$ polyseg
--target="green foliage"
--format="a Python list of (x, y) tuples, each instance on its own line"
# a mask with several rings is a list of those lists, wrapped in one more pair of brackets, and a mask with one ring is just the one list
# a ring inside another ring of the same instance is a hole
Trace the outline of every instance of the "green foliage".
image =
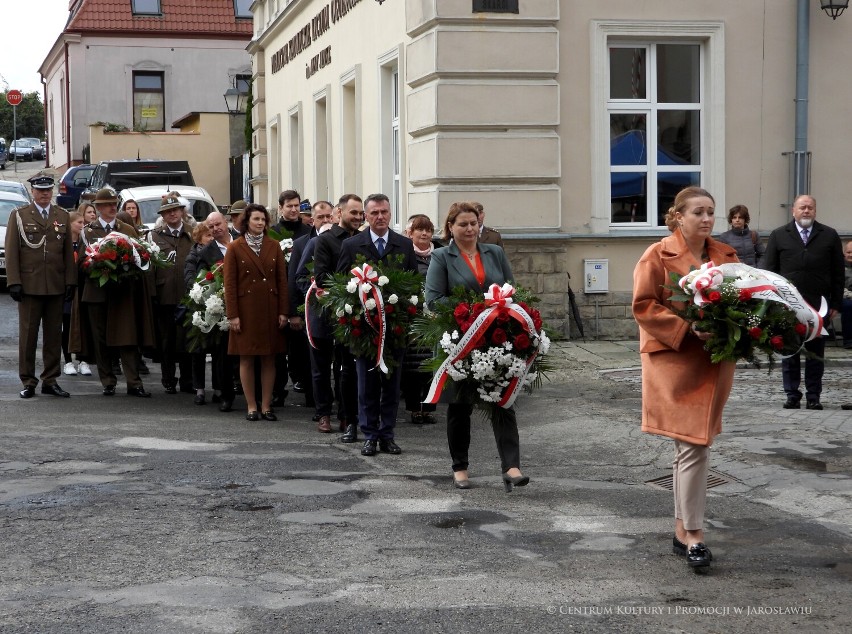
[[(41, 95), (34, 91), (23, 95), (23, 100), (17, 108), (17, 133), (16, 138), (31, 137), (45, 139), (45, 112), (44, 105), (41, 100)], [(0, 135), (10, 144), (15, 136), (13, 132), (13, 107), (9, 105), (6, 99), (6, 92), (1, 92), (0, 97)]]

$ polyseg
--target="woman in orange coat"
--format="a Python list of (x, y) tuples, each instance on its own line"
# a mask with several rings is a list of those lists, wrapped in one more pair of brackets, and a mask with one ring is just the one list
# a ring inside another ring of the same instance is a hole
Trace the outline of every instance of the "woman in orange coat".
[(735, 249), (710, 238), (714, 223), (715, 202), (709, 192), (697, 187), (688, 187), (678, 194), (665, 219), (672, 234), (647, 249), (634, 270), (633, 312), (640, 329), (640, 351), (642, 367), (642, 428), (644, 432), (666, 436), (675, 439), (675, 459), (673, 465), (673, 479), (675, 514), (674, 553), (687, 557), (689, 567), (699, 569), (709, 567), (712, 556), (704, 543), (703, 531), (709, 450), (714, 438), (721, 430), (721, 414), (732, 387), (735, 364), (731, 362), (711, 364), (710, 355), (703, 347), (710, 334), (695, 329), (694, 323), (687, 322), (675, 313), (669, 298), (672, 294), (665, 286), (671, 284), (670, 272), (683, 275), (709, 261), (719, 264), (738, 261)]
[(224, 278), (226, 314), (230, 325), (228, 353), (240, 357), (240, 377), (247, 404), (247, 420), (254, 421), (259, 419), (255, 391), (255, 357), (260, 357), (262, 396), (261, 410), (264, 420), (277, 420), (271, 405), (275, 374), (275, 354), (286, 351), (286, 341), (282, 330), (288, 319), (287, 312), (288, 301), (286, 261), (278, 243), (265, 235), (270, 225), (270, 216), (262, 205), (248, 204), (239, 222), (244, 233), (227, 249), (224, 261)]

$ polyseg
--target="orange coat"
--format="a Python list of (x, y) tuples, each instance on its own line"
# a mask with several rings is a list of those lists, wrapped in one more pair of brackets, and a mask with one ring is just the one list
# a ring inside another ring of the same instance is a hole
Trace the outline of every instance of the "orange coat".
[[(702, 264), (691, 255), (680, 230), (676, 230), (672, 235), (649, 247), (637, 264), (634, 271), (633, 315), (639, 326), (642, 370), (642, 430), (699, 445), (711, 445), (714, 437), (721, 431), (721, 415), (732, 386), (735, 364), (730, 362), (711, 364), (709, 353), (703, 349), (703, 342), (691, 334), (689, 323), (674, 313), (668, 298), (673, 294), (662, 286), (672, 284), (669, 273), (673, 272), (683, 275)], [(710, 260), (718, 264), (738, 261), (735, 249), (708, 237), (706, 248)]]
[(229, 332), (228, 353), (234, 355), (265, 355), (286, 352), (286, 342), (284, 333), (278, 326), (278, 315), (288, 315), (288, 294), (286, 261), (278, 243), (273, 239), (265, 237), (258, 257), (246, 242), (244, 237), (239, 237), (228, 247), (224, 260), (224, 279), (226, 314), (228, 319), (240, 318), (241, 333)]

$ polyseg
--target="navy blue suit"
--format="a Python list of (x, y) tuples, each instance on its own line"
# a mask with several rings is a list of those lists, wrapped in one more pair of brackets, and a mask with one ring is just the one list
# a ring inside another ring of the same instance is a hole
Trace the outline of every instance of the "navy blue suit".
[[(358, 383), (358, 412), (360, 428), (367, 440), (393, 440), (397, 413), (400, 401), (401, 362), (404, 352), (404, 348), (397, 350), (388, 350), (396, 362), (396, 366), (388, 376), (378, 369), (374, 369), (375, 359), (356, 356), (356, 368)], [(387, 243), (381, 257), (371, 239), (370, 229), (365, 230), (343, 242), (337, 268), (337, 272), (349, 272), (360, 254), (367, 262), (380, 266), (391, 256), (402, 255), (401, 268), (414, 272), (418, 271), (416, 258), (411, 240), (389, 230), (385, 236)]]

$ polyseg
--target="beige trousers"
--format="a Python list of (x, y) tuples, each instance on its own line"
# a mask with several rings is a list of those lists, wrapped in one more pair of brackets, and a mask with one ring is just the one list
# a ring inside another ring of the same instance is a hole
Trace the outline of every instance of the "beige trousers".
[(675, 444), (676, 452), (673, 464), (673, 484), (675, 515), (676, 519), (682, 519), (685, 531), (703, 530), (706, 501), (707, 479), (709, 464), (709, 446), (698, 445), (676, 440)]

